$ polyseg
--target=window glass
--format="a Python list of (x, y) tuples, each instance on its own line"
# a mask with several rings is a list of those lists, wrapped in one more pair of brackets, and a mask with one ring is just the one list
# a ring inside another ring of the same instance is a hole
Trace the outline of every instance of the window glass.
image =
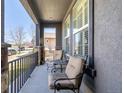
[(88, 55), (88, 30), (86, 29), (84, 30), (79, 32), (75, 34), (74, 35), (74, 54), (76, 55), (80, 55), (84, 56)]
[(88, 7), (87, 0), (84, 5), (84, 24), (85, 26), (88, 22)]
[(88, 55), (88, 30), (87, 29), (83, 31), (83, 38), (82, 38), (84, 42), (83, 44), (83, 48), (84, 52), (83, 55)]
[(80, 28), (84, 25), (81, 24), (83, 23), (82, 18), (83, 18), (82, 15), (82, 8), (81, 8), (78, 13), (79, 14), (77, 19), (78, 21), (78, 28)]
[(73, 31), (74, 31), (73, 35), (74, 39), (74, 44), (73, 42), (74, 46), (74, 54), (77, 55), (83, 56), (88, 55), (88, 24), (87, 26), (88, 22), (88, 0), (78, 0), (74, 6), (73, 9)]
[(73, 23), (75, 24), (73, 24), (74, 28), (73, 30), (76, 31), (77, 27), (77, 20), (75, 19)]
[(69, 15), (66, 20), (64, 26), (64, 39), (65, 43), (64, 41), (64, 47), (66, 52), (69, 53), (70, 39), (69, 41), (70, 37), (70, 15)]
[(86, 0), (78, 0), (73, 8), (73, 20), (74, 32), (78, 31), (79, 29), (87, 24), (88, 24), (88, 1)]
[(71, 34), (69, 34), (70, 32), (70, 15), (69, 15), (66, 20), (64, 26), (65, 31), (64, 32), (65, 34), (63, 35), (68, 36)]
[(74, 35), (74, 40), (75, 44), (73, 45), (75, 45), (74, 52), (75, 55), (82, 55), (83, 52), (82, 47), (82, 42), (83, 44), (82, 37), (82, 33), (80, 32)]
[(70, 42), (69, 38), (66, 38), (65, 40), (66, 48), (66, 52), (69, 53), (69, 44), (70, 46), (69, 40)]

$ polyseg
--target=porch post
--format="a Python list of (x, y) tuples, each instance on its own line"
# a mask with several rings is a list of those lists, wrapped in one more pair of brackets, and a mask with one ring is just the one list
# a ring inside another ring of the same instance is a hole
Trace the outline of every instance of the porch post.
[(8, 93), (8, 79), (9, 81), (8, 74), (9, 69), (8, 66), (8, 48), (7, 50), (8, 46), (11, 46), (8, 44), (4, 43), (4, 0), (1, 0), (1, 93)]
[(41, 64), (43, 64), (45, 62), (45, 58), (44, 45), (44, 28), (43, 24), (40, 24), (40, 51), (41, 55), (40, 58), (41, 56), (40, 63)]
[(4, 0), (1, 0), (1, 41), (3, 44), (4, 40)]
[(56, 29), (56, 50), (58, 50), (62, 49), (62, 23), (58, 23), (55, 25)]
[(88, 21), (89, 24), (88, 33), (88, 43), (89, 41), (88, 46), (88, 51), (89, 59), (89, 63), (90, 67), (94, 68), (94, 4), (93, 6), (94, 0), (88, 0), (89, 2), (88, 6), (89, 4), (89, 13), (91, 13), (87, 16), (89, 16), (89, 21), (88, 19), (89, 23)]
[(41, 52), (40, 41), (40, 25), (38, 24), (36, 24), (36, 45), (38, 52), (38, 65), (40, 65), (41, 56)]

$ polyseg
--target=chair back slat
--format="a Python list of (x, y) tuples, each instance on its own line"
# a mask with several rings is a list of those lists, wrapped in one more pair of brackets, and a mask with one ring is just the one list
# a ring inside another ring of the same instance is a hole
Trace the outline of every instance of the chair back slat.
[(58, 60), (62, 59), (63, 51), (61, 50), (55, 50), (53, 53), (53, 60)]

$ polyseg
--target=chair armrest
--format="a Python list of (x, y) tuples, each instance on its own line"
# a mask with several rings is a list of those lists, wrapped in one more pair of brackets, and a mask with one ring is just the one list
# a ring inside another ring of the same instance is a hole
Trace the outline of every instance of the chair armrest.
[(55, 62), (52, 64), (57, 65), (62, 65), (60, 64), (64, 65), (68, 63), (68, 60), (58, 60), (58, 62)]
[[(77, 75), (77, 77), (73, 78), (60, 78), (54, 81), (54, 85), (56, 88), (57, 84), (56, 83), (61, 80), (73, 80), (81, 78), (83, 73), (79, 73), (81, 74)], [(61, 85), (60, 83), (59, 85)]]
[(51, 69), (51, 73), (54, 72), (59, 69), (64, 69), (66, 67), (58, 68), (55, 67)]

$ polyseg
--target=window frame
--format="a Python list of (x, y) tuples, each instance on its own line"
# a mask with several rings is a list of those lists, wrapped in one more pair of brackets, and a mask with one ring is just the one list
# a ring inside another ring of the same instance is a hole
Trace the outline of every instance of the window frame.
[[(88, 4), (89, 0), (80, 0), (76, 2), (76, 4), (74, 5), (74, 7), (72, 8), (73, 13), (72, 14), (73, 15), (72, 21), (74, 25), (74, 22), (76, 19), (77, 18), (77, 29), (75, 31), (73, 26), (73, 46), (74, 46), (74, 48), (73, 48), (73, 55), (75, 55), (75, 36), (76, 34), (81, 33), (82, 35), (83, 31), (85, 31), (86, 29), (89, 30), (89, 23), (88, 23), (89, 22), (88, 20), (89, 20), (89, 16), (88, 17), (87, 21), (88, 21), (87, 24), (84, 25), (84, 18), (85, 16), (84, 16), (84, 11), (86, 7), (84, 7), (84, 5), (86, 3)], [(78, 24), (78, 17), (82, 13), (82, 27), (78, 28), (78, 25), (80, 25)], [(83, 47), (84, 47), (84, 44), (83, 44), (84, 42), (83, 41), (82, 46), (83, 46), (82, 48), (82, 54), (76, 54), (77, 56), (84, 56), (85, 55), (84, 51), (85, 51)], [(79, 12), (81, 8), (82, 10), (77, 16), (74, 15), (77, 9), (77, 12)], [(87, 8), (89, 8), (87, 4)], [(82, 2), (81, 4), (80, 2)], [(87, 15), (89, 15), (89, 13)], [(76, 9), (76, 8), (78, 8)], [(82, 37), (83, 38), (83, 36)], [(89, 45), (89, 44), (88, 45)]]
[[(65, 44), (64, 43), (64, 48), (65, 52), (69, 54), (70, 52), (70, 50), (67, 51), (67, 50), (66, 47), (67, 49), (66, 40), (69, 39), (69, 44), (70, 44), (70, 25), (71, 27), (70, 20), (70, 14), (69, 14), (66, 19), (64, 23), (64, 42)], [(69, 28), (68, 26), (69, 30), (69, 31), (65, 32), (67, 31), (65, 29), (66, 29), (68, 28), (65, 28), (65, 25), (66, 25), (69, 24)], [(67, 33), (67, 35), (65, 35), (65, 33)], [(70, 47), (70, 46), (71, 45), (67, 46)]]

